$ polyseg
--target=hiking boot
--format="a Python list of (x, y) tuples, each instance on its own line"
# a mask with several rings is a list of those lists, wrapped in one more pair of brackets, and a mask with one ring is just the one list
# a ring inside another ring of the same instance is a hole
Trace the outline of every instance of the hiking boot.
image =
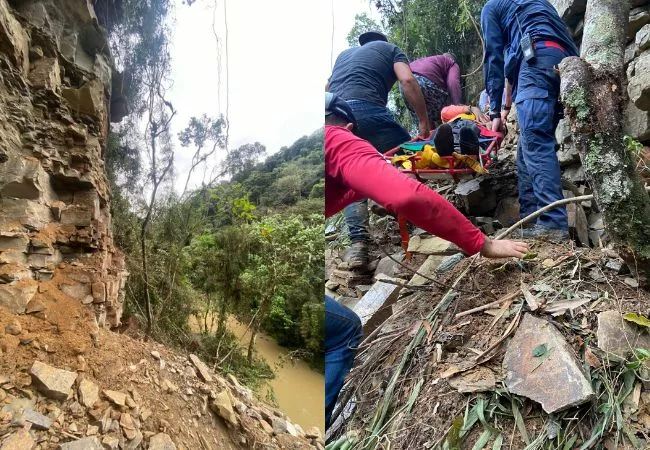
[(384, 207), (383, 206), (378, 204), (371, 200), (369, 201), (370, 207), (370, 211), (375, 214), (381, 217), (384, 217), (389, 214), (388, 210)]
[(352, 244), (347, 250), (344, 256), (343, 260), (347, 262), (350, 269), (363, 269), (367, 268), (369, 261), (368, 250), (367, 246), (365, 242), (358, 242)]
[(513, 232), (513, 236), (524, 239), (540, 239), (549, 241), (554, 243), (558, 243), (564, 241), (569, 240), (570, 238), (568, 230), (564, 229), (551, 228), (535, 224), (534, 226), (517, 230)]
[(437, 128), (434, 138), (434, 145), (437, 151), (438, 155), (443, 156), (451, 156), (454, 151), (454, 139), (452, 127), (448, 124), (444, 124)]
[(466, 155), (479, 156), (479, 139), (474, 129), (466, 126), (461, 128), (459, 132), (460, 148), (461, 154)]

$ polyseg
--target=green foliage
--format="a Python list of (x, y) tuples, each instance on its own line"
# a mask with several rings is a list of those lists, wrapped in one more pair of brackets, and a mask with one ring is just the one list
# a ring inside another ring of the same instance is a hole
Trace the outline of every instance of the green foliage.
[(633, 154), (638, 157), (640, 152), (643, 148), (643, 144), (631, 137), (632, 136), (625, 135), (623, 138), (625, 146), (626, 146), (627, 150), (631, 152)]
[(324, 259), (323, 221), (321, 215), (313, 215), (306, 219), (295, 215), (285, 216), (274, 215), (265, 218), (251, 228), (250, 237), (254, 243), (251, 258), (251, 264), (242, 275), (245, 297), (248, 301), (251, 314), (257, 312), (261, 326), (283, 346), (308, 348), (315, 358), (322, 358), (322, 325), (314, 328), (302, 327), (301, 324), (311, 324), (317, 321), (318, 309), (314, 305), (322, 305), (322, 287)]
[[(476, 26), (480, 27), (480, 12), (485, 0), (445, 0), (433, 2), (426, 0), (406, 0), (398, 2), (379, 0), (375, 4), (382, 18), (382, 22), (386, 24), (385, 30), (391, 41), (404, 50), (410, 60), (432, 55), (449, 52), (455, 55), (462, 73), (467, 74), (473, 71), (481, 62), (482, 47), (481, 39), (476, 30)], [(482, 71), (478, 70), (473, 76), (461, 78), (465, 103), (476, 103), (479, 94), (483, 87)], [(399, 120), (408, 131), (413, 129), (410, 116), (402, 99), (395, 86), (391, 93)]]
[[(205, 334), (200, 335), (200, 345), (197, 352), (210, 364), (218, 363), (219, 370), (223, 373), (232, 373), (236, 378), (247, 386), (255, 390), (259, 390), (265, 381), (275, 377), (274, 372), (266, 361), (256, 357), (250, 362), (243, 353), (243, 349), (236, 337), (233, 333), (227, 332), (223, 335)], [(224, 355), (221, 359), (216, 355)]]
[(348, 46), (353, 47), (359, 45), (358, 40), (359, 36), (364, 33), (370, 31), (374, 31), (385, 32), (382, 26), (375, 21), (371, 18), (365, 13), (355, 14), (355, 22), (347, 37)]
[(230, 151), (226, 158), (225, 165), (225, 170), (232, 176), (251, 171), (255, 165), (266, 156), (266, 147), (258, 142), (251, 144), (245, 144), (234, 150)]
[(323, 166), (324, 162), (323, 139), (323, 130), (319, 129), (311, 135), (302, 137), (289, 147), (285, 147), (262, 162), (255, 164), (244, 164), (242, 169), (233, 175), (232, 181), (241, 184), (244, 190), (249, 193), (249, 200), (256, 205), (275, 208), (293, 205), (301, 200), (310, 197), (313, 186), (324, 182)]

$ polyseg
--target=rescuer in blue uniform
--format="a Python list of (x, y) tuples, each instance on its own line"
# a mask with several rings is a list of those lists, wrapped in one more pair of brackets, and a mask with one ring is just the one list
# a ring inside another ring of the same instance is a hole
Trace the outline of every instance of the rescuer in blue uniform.
[[(485, 45), (484, 73), (486, 90), (489, 96), (493, 130), (504, 130), (501, 115), (503, 90), (505, 77), (512, 84), (514, 101), (516, 105), (520, 131), (517, 153), (520, 210), (522, 218), (553, 202), (563, 198), (559, 164), (555, 152), (555, 139), (554, 132), (563, 110), (559, 102), (560, 80), (559, 74), (555, 68), (563, 58), (579, 54), (566, 26), (552, 5), (546, 0), (489, 0), (482, 9), (481, 22)], [(568, 238), (567, 210), (563, 207), (543, 213), (532, 227), (522, 230), (523, 237), (547, 237), (559, 240)]]

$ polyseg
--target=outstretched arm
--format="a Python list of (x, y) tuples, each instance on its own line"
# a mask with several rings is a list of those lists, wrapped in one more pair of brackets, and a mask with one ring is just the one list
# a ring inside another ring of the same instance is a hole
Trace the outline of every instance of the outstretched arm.
[(326, 136), (326, 164), (331, 163), (337, 167), (337, 176), (351, 189), (358, 193), (360, 198), (367, 197), (386, 207), (403, 215), (412, 223), (429, 232), (454, 243), (466, 253), (471, 255), (479, 252), (488, 257), (522, 256), (527, 250), (526, 244), (509, 241), (492, 241), (484, 235), (464, 216), (445, 199), (433, 190), (399, 172), (399, 170), (387, 163), (383, 158), (369, 143), (350, 134), (337, 136), (336, 151), (327, 153), (328, 138)]
[(415, 112), (419, 122), (419, 135), (424, 138), (428, 138), (430, 133), (430, 122), (427, 113), (425, 101), (421, 89), (408, 64), (402, 62), (398, 62), (394, 64), (394, 70), (398, 80), (402, 87), (406, 99)]
[(485, 50), (484, 71), (485, 87), (490, 99), (491, 113), (497, 116), (493, 121), (493, 131), (499, 131), (503, 128), (500, 116), (502, 101), (502, 97), (504, 86), (504, 52), (503, 31), (501, 27), (500, 21), (494, 8), (493, 2), (488, 2), (484, 7), (481, 14), (481, 25), (483, 32)]
[(458, 64), (454, 63), (450, 68), (447, 74), (446, 84), (448, 93), (449, 93), (451, 104), (458, 105), (462, 103), (462, 95), (460, 77), (460, 69)]

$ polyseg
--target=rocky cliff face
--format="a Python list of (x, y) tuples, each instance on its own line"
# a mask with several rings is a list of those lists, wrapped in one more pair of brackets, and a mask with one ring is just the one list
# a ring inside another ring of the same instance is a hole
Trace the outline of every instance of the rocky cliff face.
[[(650, 80), (650, 16), (650, 1), (644, 0), (631, 0), (627, 34), (628, 42), (625, 54), (625, 65), (627, 72), (627, 79), (625, 83), (630, 100), (626, 113), (626, 133), (641, 142), (650, 142)], [(586, 0), (551, 0), (561, 17), (568, 25), (577, 43), (580, 44), (584, 22)], [(558, 128), (558, 143), (570, 144), (569, 130), (561, 124)]]
[(111, 89), (113, 78), (119, 76), (113, 69), (106, 35), (99, 25), (90, 0), (0, 1), (0, 305), (17, 314), (34, 314), (47, 317), (50, 304), (63, 296), (87, 305), (88, 318), (100, 326), (118, 326), (121, 318), (126, 276), (123, 254), (113, 244), (109, 206), (109, 191), (103, 159), (111, 112)]

